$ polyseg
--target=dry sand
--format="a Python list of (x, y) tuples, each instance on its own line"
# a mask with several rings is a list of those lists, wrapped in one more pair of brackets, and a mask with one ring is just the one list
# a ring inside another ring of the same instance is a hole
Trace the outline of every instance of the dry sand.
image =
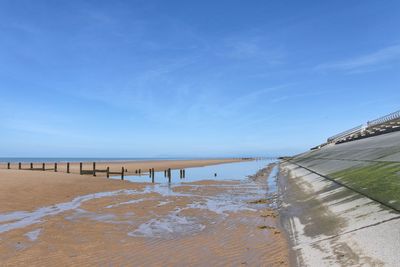
[[(32, 266), (87, 266), (91, 265), (122, 266), (234, 266), (242, 265), (261, 266), (288, 266), (286, 240), (280, 228), (277, 212), (270, 208), (268, 201), (256, 202), (266, 197), (266, 172), (245, 182), (226, 182), (206, 181), (176, 185), (161, 185), (141, 184), (103, 178), (51, 172), (7, 170), (2, 169), (0, 175), (0, 265), (11, 266), (27, 265)], [(174, 168), (188, 167), (187, 163), (177, 162), (159, 163), (151, 162), (150, 168), (161, 170), (167, 167)], [(127, 168), (149, 168), (149, 164), (141, 163), (130, 163)], [(206, 161), (195, 163), (190, 161), (191, 166), (204, 166)], [(209, 164), (217, 164), (212, 160)]]

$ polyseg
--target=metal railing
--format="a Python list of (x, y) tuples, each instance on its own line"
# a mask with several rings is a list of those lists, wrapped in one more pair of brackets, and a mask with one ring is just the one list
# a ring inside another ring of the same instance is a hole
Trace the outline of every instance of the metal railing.
[(346, 137), (352, 134), (354, 134), (358, 132), (361, 132), (364, 127), (363, 125), (359, 125), (359, 126), (353, 128), (345, 131), (336, 135), (333, 136), (327, 139), (329, 140), (326, 141), (330, 142)]
[(364, 132), (367, 129), (374, 126), (389, 122), (395, 120), (400, 119), (400, 110), (387, 115), (386, 115), (374, 120), (368, 122), (364, 125), (360, 125), (351, 129), (345, 131), (331, 137), (327, 138), (328, 143), (332, 143), (333, 142), (347, 137), (353, 134), (360, 133)]
[(367, 123), (368, 127), (370, 127), (385, 123), (390, 121), (395, 120), (400, 118), (400, 110), (395, 112), (394, 112), (385, 116), (379, 118), (372, 121), (370, 121)]

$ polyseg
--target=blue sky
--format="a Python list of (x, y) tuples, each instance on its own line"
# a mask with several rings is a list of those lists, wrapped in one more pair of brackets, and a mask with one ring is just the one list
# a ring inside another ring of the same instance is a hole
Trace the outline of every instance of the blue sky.
[(400, 109), (400, 2), (396, 0), (378, 1), (153, 1), (15, 1), (1, 0), (0, 8), (0, 156), (7, 157), (137, 157), (192, 156), (279, 155), (300, 152), (322, 142), (329, 136), (390, 112)]

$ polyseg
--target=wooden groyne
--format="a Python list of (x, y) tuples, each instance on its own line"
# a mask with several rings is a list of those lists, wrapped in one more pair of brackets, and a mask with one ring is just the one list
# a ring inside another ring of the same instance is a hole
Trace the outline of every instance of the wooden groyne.
[[(57, 162), (53, 163), (47, 162), (6, 162), (5, 165), (6, 169), (30, 170), (33, 171), (47, 171), (69, 173), (96, 177), (97, 175), (108, 178), (119, 176), (121, 180), (124, 180), (126, 176), (137, 176), (148, 175), (152, 183), (155, 183), (156, 175), (155, 176), (156, 170), (153, 168), (149, 168), (148, 172), (141, 169), (132, 169), (128, 171), (125, 166), (121, 166), (119, 171), (114, 164), (110, 167), (104, 162)], [(164, 173), (164, 177), (170, 184), (172, 181), (172, 168), (162, 169), (158, 168), (157, 172)], [(184, 169), (177, 168), (174, 170), (179, 171), (179, 179), (186, 179), (186, 170)], [(233, 158), (231, 159), (246, 161), (268, 159), (266, 158)], [(1, 166), (4, 163), (0, 163)]]
[[(43, 171), (63, 172), (72, 174), (71, 169), (71, 162), (61, 163), (32, 163), (23, 163), (21, 162), (15, 163), (16, 167), (10, 162), (6, 162), (6, 169), (30, 170), (31, 171)], [(106, 178), (110, 178), (112, 176), (120, 176), (123, 181), (128, 171), (124, 166), (121, 167), (121, 171), (111, 171), (109, 165), (104, 169), (97, 168), (96, 162), (91, 162), (91, 168), (84, 168), (84, 162), (79, 162), (79, 174), (84, 175), (96, 177), (100, 173), (105, 173)], [(171, 183), (172, 177), (172, 169), (168, 168), (160, 173), (164, 172), (164, 177), (168, 179), (168, 182)], [(148, 172), (149, 177), (152, 183), (155, 183), (155, 174), (156, 172), (154, 168), (150, 168)], [(137, 169), (132, 172), (128, 175), (137, 176), (141, 176), (143, 172), (141, 169)], [(179, 175), (180, 179), (184, 179), (186, 173), (185, 169), (179, 169)], [(59, 167), (63, 167), (63, 171), (60, 171)], [(88, 165), (87, 162), (85, 165)]]

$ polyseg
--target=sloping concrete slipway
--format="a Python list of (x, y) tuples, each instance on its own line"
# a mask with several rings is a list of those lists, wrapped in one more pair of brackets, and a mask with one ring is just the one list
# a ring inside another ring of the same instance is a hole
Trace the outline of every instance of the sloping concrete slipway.
[(292, 264), (300, 266), (400, 266), (400, 132), (392, 133), (337, 145), (330, 145), (318, 150), (314, 150), (281, 162), (280, 187), (283, 194), (281, 216), (282, 222), (288, 231), (289, 238), (293, 248), (292, 255)]

